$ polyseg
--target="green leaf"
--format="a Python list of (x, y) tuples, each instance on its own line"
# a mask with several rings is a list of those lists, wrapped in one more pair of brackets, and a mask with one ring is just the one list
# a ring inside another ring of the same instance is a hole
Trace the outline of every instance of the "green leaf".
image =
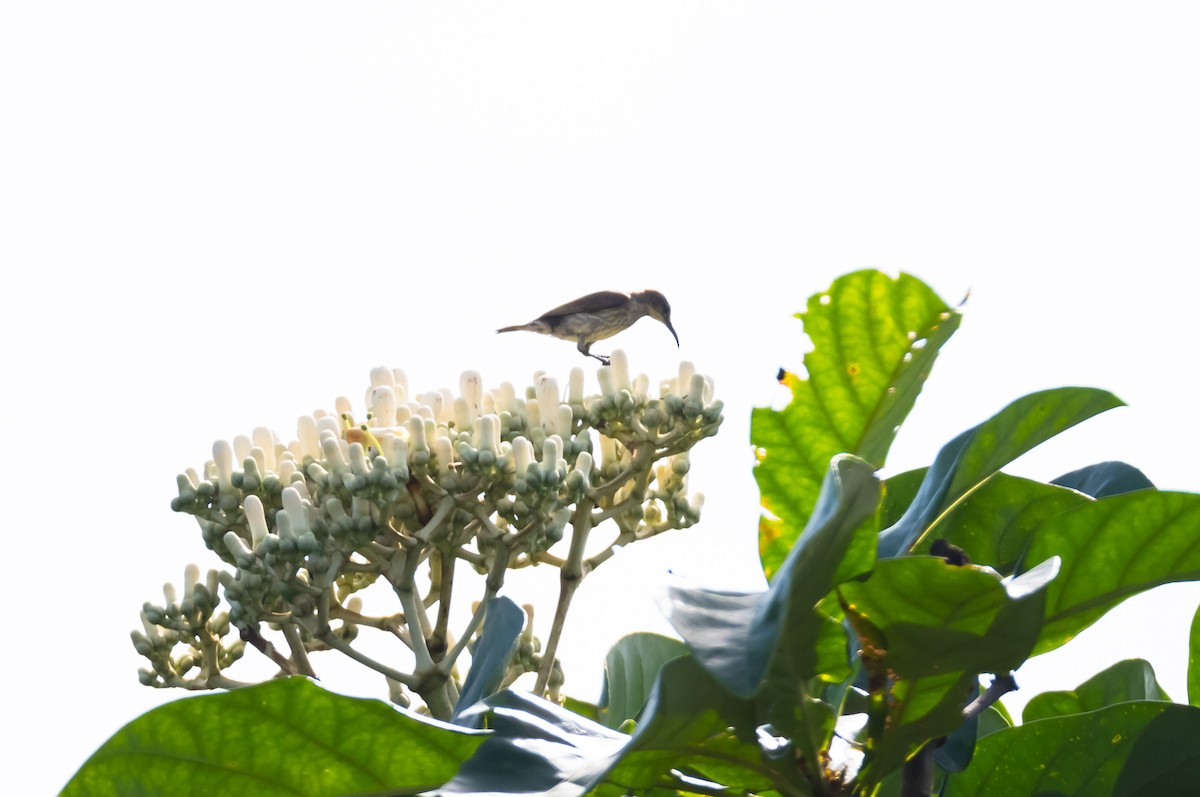
[(1096, 464), (1065, 474), (1055, 479), (1051, 483), (1076, 490), (1094, 498), (1099, 498), (1146, 489), (1156, 489), (1152, 482), (1138, 469), (1120, 461), (1110, 461)]
[(1041, 391), (1018, 399), (984, 422), (961, 434), (942, 448), (929, 469), (913, 503), (897, 523), (880, 534), (879, 557), (884, 558), (897, 556), (919, 544), (923, 537), (941, 536), (937, 528), (945, 512), (995, 474), (1006, 464), (1054, 436), (1099, 413), (1122, 405), (1121, 401), (1107, 391), (1075, 387)]
[(455, 719), (468, 707), (496, 691), (506, 671), (524, 625), (525, 617), (524, 611), (506, 596), (489, 599), (486, 609), (485, 622), (482, 633), (472, 649), (471, 667), (463, 686), (454, 714)]
[(990, 734), (1013, 726), (1013, 722), (1006, 709), (999, 702), (986, 708), (979, 716), (979, 727), (977, 737), (981, 738)]
[(878, 706), (869, 713), (867, 750), (859, 778), (864, 784), (875, 784), (897, 769), (927, 741), (947, 734), (963, 722), (962, 711), (978, 687), (978, 678), (974, 674), (953, 672), (912, 680), (895, 680), (886, 698), (881, 700), (886, 706)]
[(976, 428), (971, 444), (963, 456), (949, 491), (950, 495), (961, 495), (1010, 462), (1045, 441), (1091, 417), (1125, 404), (1109, 392), (1093, 388), (1063, 387), (1034, 393), (1014, 401), (998, 414)]
[(1191, 705), (1200, 707), (1200, 607), (1198, 607), (1191, 625), (1189, 641), (1189, 655), (1187, 675), (1188, 698)]
[(1044, 609), (1045, 588), (1057, 570), (1054, 558), (1021, 578), (1002, 581), (992, 572), (972, 566), (955, 567), (936, 557), (908, 557), (880, 560), (867, 581), (841, 584), (837, 591), (854, 627), (865, 643), (863, 662), (870, 676), (873, 698), (869, 716), (870, 741), (862, 775), (866, 783), (877, 783), (929, 740), (952, 734), (955, 746), (940, 757), (944, 766), (961, 769), (970, 759), (975, 727), (963, 728), (962, 708), (977, 692), (979, 672), (1005, 673), (1020, 666), (1033, 646)]
[[(785, 645), (798, 639), (816, 640), (822, 620), (812, 609), (832, 590), (838, 574), (859, 573), (869, 570), (874, 546), (851, 545), (864, 529), (863, 521), (872, 518), (879, 501), (879, 484), (869, 464), (853, 457), (837, 457), (830, 468), (814, 513), (766, 593), (723, 591), (679, 585), (669, 587), (668, 618), (700, 662), (729, 690), (745, 698), (757, 692), (773, 656)], [(816, 677), (817, 652), (812, 645), (789, 646), (794, 656), (778, 654), (795, 675), (792, 682)], [(848, 553), (857, 557), (850, 567), (845, 560)]]
[(602, 707), (601, 720), (610, 728), (617, 729), (627, 720), (636, 719), (644, 707), (660, 671), (668, 661), (687, 654), (687, 646), (678, 640), (656, 634), (643, 632), (626, 636), (610, 649), (605, 661), (604, 679), (600, 703)]
[(933, 537), (942, 538), (964, 550), (975, 564), (991, 566), (1003, 575), (1010, 575), (1019, 564), (1033, 536), (1049, 518), (1090, 502), (1089, 498), (1075, 491), (1001, 473), (997, 473), (949, 509), (938, 521), (935, 534), (927, 535), (914, 549), (914, 553), (927, 553)]
[[(757, 724), (754, 701), (738, 698), (724, 689), (691, 656), (671, 660), (662, 669), (659, 682), (629, 745), (603, 780), (639, 794), (653, 786), (664, 784), (672, 770), (679, 770), (730, 788), (757, 791), (771, 787), (780, 773), (774, 772), (753, 734)], [(740, 738), (731, 728), (740, 730), (745, 736)]]
[(879, 513), (879, 528), (883, 529), (891, 527), (902, 517), (914, 500), (927, 473), (928, 468), (921, 468), (896, 474), (883, 481), (883, 496)]
[(844, 606), (860, 636), (870, 641), (888, 670), (903, 678), (916, 678), (945, 672), (1006, 672), (1021, 666), (1036, 640), (1044, 590), (1056, 572), (1053, 559), (1042, 569), (1032, 571), (1025, 577), (1004, 583), (993, 573), (972, 566), (954, 567), (940, 558), (911, 556), (879, 561), (868, 580), (846, 583), (838, 588)]
[(1021, 718), (1024, 723), (1060, 716), (1083, 713), (1119, 703), (1141, 700), (1169, 701), (1170, 699), (1156, 681), (1154, 670), (1148, 661), (1140, 659), (1130, 659), (1115, 664), (1082, 683), (1074, 690), (1044, 692), (1033, 697), (1025, 707)]
[(1195, 794), (1195, 773), (1200, 763), (1200, 708), (1161, 702), (1129, 702), (1082, 714), (1056, 717), (998, 731), (980, 739), (970, 768), (948, 779), (943, 797), (990, 797), (994, 795), (1069, 795), (1105, 797), (1164, 797)]
[[(494, 695), (463, 713), (465, 721), (491, 728), (492, 733), (449, 783), (430, 791), (427, 796), (490, 797), (494, 795), (576, 797), (585, 793), (607, 796), (633, 793), (655, 797), (685, 791), (690, 779), (757, 792), (796, 777), (794, 759), (790, 751), (774, 762), (765, 756), (753, 732), (757, 725), (755, 702), (738, 698), (721, 687), (691, 656), (672, 659), (663, 666), (633, 737), (603, 727), (545, 700), (509, 689)], [(738, 728), (746, 735), (740, 736), (730, 728)]]
[(97, 797), (138, 794), (208, 797), (215, 794), (294, 795), (347, 795), (373, 793), (415, 793), (446, 782), (483, 741), (483, 735), (412, 715), (380, 701), (351, 698), (330, 693), (297, 676), (225, 693), (184, 698), (149, 711), (122, 728), (87, 761), (62, 792), (65, 797)]
[(1033, 538), (1025, 560), (1034, 561), (1056, 554), (1063, 558), (1062, 572), (1048, 590), (1045, 620), (1034, 653), (1041, 653), (1059, 647), (1127, 597), (1165, 583), (1200, 579), (1200, 547), (1195, 543), (1200, 531), (1200, 495), (1174, 492), (1140, 491), (1097, 500), (1050, 519)]
[(506, 689), (475, 704), (462, 713), (459, 721), (475, 727), (488, 727), (492, 732), (469, 760), (465, 762), (451, 780), (422, 797), (511, 795), (515, 797), (538, 797), (549, 794), (559, 797), (578, 797), (598, 783), (603, 772), (618, 759), (631, 738), (529, 693)]
[(913, 406), (942, 346), (958, 327), (962, 317), (919, 280), (905, 273), (894, 279), (874, 270), (843, 275), (825, 292), (810, 297), (805, 313), (798, 314), (814, 347), (803, 359), (808, 380), (790, 376), (785, 380), (792, 389), (792, 402), (782, 411), (756, 407), (751, 418), (751, 443), (761, 451), (755, 474), (766, 510), (775, 517), (760, 523), (760, 549), (764, 570), (769, 577), (777, 570), (809, 519), (831, 458), (844, 452), (862, 457), (877, 468), (882, 466), (897, 430)]

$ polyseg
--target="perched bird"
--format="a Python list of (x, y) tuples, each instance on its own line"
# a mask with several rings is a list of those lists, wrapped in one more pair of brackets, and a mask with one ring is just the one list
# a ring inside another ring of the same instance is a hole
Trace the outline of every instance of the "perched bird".
[(670, 320), (670, 307), (665, 297), (657, 291), (647, 290), (629, 295), (608, 291), (593, 293), (553, 309), (527, 324), (501, 328), (496, 332), (530, 331), (576, 341), (578, 350), (584, 355), (595, 358), (608, 365), (609, 357), (590, 353), (589, 349), (593, 342), (611, 337), (627, 328), (643, 316), (648, 316), (662, 322), (674, 337), (678, 346), (679, 340)]

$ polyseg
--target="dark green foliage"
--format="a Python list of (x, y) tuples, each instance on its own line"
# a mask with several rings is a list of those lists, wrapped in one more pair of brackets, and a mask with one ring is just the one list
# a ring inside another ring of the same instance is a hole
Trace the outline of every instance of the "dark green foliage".
[(204, 797), (220, 794), (248, 794), (281, 797), (381, 793), (385, 790), (415, 792), (434, 787), (448, 779), (485, 739), (482, 735), (417, 718), (380, 702), (344, 697), (323, 690), (302, 677), (292, 677), (226, 693), (184, 698), (149, 711), (117, 732), (88, 760), (63, 791), (64, 797), (124, 797), (128, 795), (170, 795)]
[[(608, 658), (603, 706), (568, 701), (592, 719), (524, 693), (504, 691), (463, 709), (459, 721), (491, 733), (453, 778), (449, 762), (427, 786), (431, 795), (728, 795), (894, 795), (939, 789), (942, 795), (1192, 795), (1200, 759), (1200, 708), (1169, 703), (1147, 663), (1134, 659), (1109, 668), (1070, 691), (1035, 696), (1017, 727), (996, 700), (1014, 685), (1009, 675), (1029, 657), (1062, 645), (1128, 596), (1167, 582), (1200, 579), (1200, 495), (1157, 491), (1135, 467), (1111, 462), (1080, 469), (1046, 484), (1006, 474), (999, 469), (1049, 438), (1122, 402), (1105, 391), (1080, 386), (1042, 391), (1018, 399), (944, 445), (929, 468), (877, 479), (896, 431), (915, 401), (940, 348), (959, 325), (959, 315), (916, 279), (869, 272), (850, 274), (810, 300), (802, 318), (816, 348), (804, 357), (807, 380), (784, 373), (793, 401), (785, 410), (755, 409), (752, 430), (765, 509), (759, 545), (770, 588), (758, 593), (671, 586), (669, 616), (687, 646), (648, 634), (623, 639)], [(867, 724), (848, 741), (863, 753), (861, 768), (842, 769), (836, 755), (838, 718), (864, 713)], [(404, 751), (454, 743), (464, 759), (480, 740), (422, 724), (420, 743), (405, 742)], [(1200, 623), (1192, 629), (1189, 701), (1200, 704)], [(488, 620), (497, 651), (511, 648), (515, 627), (492, 629)], [(387, 788), (407, 794), (406, 770)], [(612, 730), (631, 719), (637, 723), (631, 736)]]

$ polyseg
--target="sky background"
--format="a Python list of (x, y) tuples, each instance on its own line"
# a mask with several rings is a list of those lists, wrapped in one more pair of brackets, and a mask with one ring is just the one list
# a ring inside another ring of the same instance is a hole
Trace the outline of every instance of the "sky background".
[[(487, 385), (528, 384), (537, 369), (565, 378), (582, 360), (568, 342), (494, 332), (589, 291), (657, 288), (670, 298), (682, 347), (648, 320), (613, 341), (654, 381), (674, 375), (681, 357), (712, 377), (727, 412), (722, 434), (695, 449), (690, 485), (707, 496), (701, 525), (634, 546), (598, 569), (581, 588), (562, 647), (570, 695), (597, 698), (603, 652), (628, 631), (668, 631), (655, 605), (669, 569), (713, 586), (761, 586), (755, 544), (758, 505), (748, 438), (750, 408), (785, 402), (776, 369), (800, 370), (805, 341), (794, 313), (841, 273), (867, 267), (918, 275), (966, 314), (896, 443), (884, 475), (923, 465), (952, 437), (1029, 391), (1071, 384), (1107, 387), (1130, 404), (1067, 432), (1009, 470), (1043, 480), (1106, 458), (1132, 462), (1163, 489), (1199, 490), (1194, 298), (1200, 254), (1200, 51), (1194, 45), (1200, 10), (1191, 3), (645, 3), (50, 3), (7, 3), (0, 12), (0, 219), (3, 457), (6, 627), (0, 663), (8, 737), (0, 752), (7, 791), (53, 795), (96, 747), (135, 715), (182, 694), (141, 688), (129, 635), (143, 600), (160, 601), (163, 581), (180, 581), (187, 561), (214, 566), (192, 519), (170, 513), (176, 474), (210, 458), (212, 442), (267, 425), (290, 440), (298, 417), (345, 395), (360, 403), (371, 366), (403, 367), (417, 391), (457, 386), (461, 370), (479, 369)], [(1131, 600), (1069, 645), (1022, 667), (1010, 709), (1046, 688), (1067, 688), (1128, 655), (1149, 657), (1171, 696), (1186, 700), (1187, 631), (1200, 591), (1189, 583)], [(348, 673), (326, 685), (349, 694), (376, 694), (373, 676)], [(551, 599), (551, 571), (513, 589), (518, 601)]]

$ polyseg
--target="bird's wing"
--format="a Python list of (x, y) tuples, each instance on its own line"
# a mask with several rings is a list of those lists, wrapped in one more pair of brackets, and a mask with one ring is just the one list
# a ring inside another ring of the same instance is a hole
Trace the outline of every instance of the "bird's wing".
[(603, 291), (590, 294), (557, 307), (543, 314), (538, 320), (547, 320), (583, 311), (594, 312), (619, 307), (628, 300), (628, 296), (619, 292)]

